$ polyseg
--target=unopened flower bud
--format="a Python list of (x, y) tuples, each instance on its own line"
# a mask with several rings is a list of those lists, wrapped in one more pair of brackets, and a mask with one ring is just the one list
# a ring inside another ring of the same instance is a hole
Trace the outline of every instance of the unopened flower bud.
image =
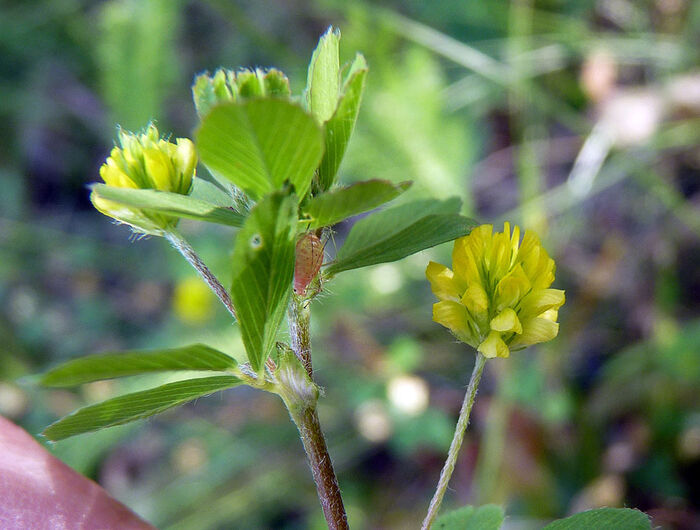
[(253, 98), (270, 97), (289, 98), (291, 93), (288, 79), (282, 72), (276, 69), (264, 70), (257, 68), (253, 70), (245, 69), (236, 72), (226, 69), (219, 69), (212, 75), (205, 73), (196, 77), (192, 89), (194, 102), (198, 114), (201, 118), (206, 115), (212, 107), (219, 103), (231, 101), (240, 101)]

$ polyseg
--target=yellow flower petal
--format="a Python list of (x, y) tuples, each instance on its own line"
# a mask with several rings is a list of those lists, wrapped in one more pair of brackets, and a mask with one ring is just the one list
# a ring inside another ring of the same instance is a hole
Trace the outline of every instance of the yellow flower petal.
[(464, 342), (473, 345), (474, 341), (473, 335), (468, 322), (468, 315), (465, 307), (456, 302), (450, 301), (442, 301), (433, 305), (433, 320), (438, 323), (448, 328), (456, 337)]
[(469, 311), (472, 315), (478, 318), (485, 318), (488, 313), (488, 297), (484, 288), (479, 284), (471, 284), (466, 290), (460, 301)]
[(501, 357), (505, 358), (509, 357), (509, 348), (502, 339), (500, 333), (496, 331), (491, 331), (488, 336), (478, 347), (478, 351), (483, 354), (487, 358)]
[(182, 180), (177, 191), (180, 193), (188, 193), (191, 186), (197, 160), (194, 144), (188, 139), (178, 138), (176, 147), (174, 146), (173, 162), (178, 173)]
[(553, 322), (556, 322), (558, 317), (558, 310), (554, 309), (549, 309), (540, 314), (539, 317), (540, 318), (549, 320)]
[(101, 166), (100, 171), (100, 175), (106, 184), (118, 187), (131, 188), (137, 188), (136, 184), (109, 158), (106, 163)]
[(515, 311), (511, 308), (506, 308), (504, 310), (491, 320), (490, 324), (491, 330), (502, 332), (507, 332), (522, 333), (522, 326)]
[(162, 232), (159, 226), (152, 221), (141, 214), (139, 210), (130, 208), (118, 203), (104, 199), (98, 196), (93, 192), (90, 197), (91, 201), (96, 209), (105, 215), (113, 218), (121, 222), (132, 226), (139, 229), (140, 231), (154, 235), (161, 235)]
[(557, 309), (563, 305), (565, 301), (565, 291), (556, 289), (533, 289), (520, 303), (520, 314), (530, 316), (538, 316), (544, 312), (551, 309)]
[(463, 283), (468, 284), (480, 282), (480, 273), (477, 266), (477, 261), (473, 255), (468, 243), (471, 233), (470, 235), (457, 239), (454, 246), (452, 257), (452, 265), (455, 276), (460, 279)]
[(543, 318), (536, 317), (522, 322), (523, 329), (522, 334), (515, 336), (511, 343), (511, 347), (516, 348), (528, 346), (534, 344), (548, 341), (556, 337), (558, 333), (559, 326), (556, 322)]
[(154, 148), (143, 150), (144, 161), (146, 172), (152, 181), (154, 189), (166, 191), (173, 191), (173, 185), (172, 176), (174, 172), (171, 162), (163, 151)]
[(465, 289), (464, 283), (455, 277), (453, 271), (443, 265), (430, 261), (426, 270), (426, 277), (430, 282), (432, 291), (439, 300), (446, 300), (459, 301), (461, 296)]
[(514, 307), (518, 302), (531, 288), (530, 281), (519, 263), (504, 277), (498, 283), (495, 290), (495, 295), (496, 311), (500, 311), (507, 307)]

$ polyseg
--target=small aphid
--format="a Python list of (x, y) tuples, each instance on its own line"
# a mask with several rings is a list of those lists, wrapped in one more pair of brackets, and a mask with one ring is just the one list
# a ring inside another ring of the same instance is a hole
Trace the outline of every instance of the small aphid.
[(294, 291), (297, 295), (304, 296), (308, 286), (318, 273), (323, 262), (324, 256), (324, 246), (320, 239), (314, 234), (310, 232), (303, 235), (298, 241), (296, 245), (296, 260), (293, 285)]

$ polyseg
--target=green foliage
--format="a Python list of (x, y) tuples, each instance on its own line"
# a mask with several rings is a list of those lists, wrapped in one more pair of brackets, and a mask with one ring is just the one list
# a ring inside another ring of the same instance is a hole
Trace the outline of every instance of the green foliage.
[(240, 103), (219, 104), (204, 118), (197, 134), (197, 148), (202, 161), (219, 176), (225, 177), (255, 200), (259, 199), (269, 192), (280, 188), (287, 181), (294, 185), (295, 191), (300, 199), (304, 197), (323, 154), (323, 139), (321, 131), (310, 116), (299, 107), (287, 101), (275, 99), (255, 99)]
[(284, 315), (291, 291), (290, 287), (294, 273), (296, 224), (297, 224), (296, 198), (283, 191), (278, 191), (263, 198), (252, 210), (244, 226), (236, 237), (233, 254), (233, 277), (231, 296), (236, 309), (243, 339), (251, 366), (257, 372), (261, 372), (265, 361), (275, 345), (276, 335)]
[(442, 201), (432, 199), (415, 201), (379, 212), (362, 219), (354, 225), (343, 246), (338, 253), (336, 261), (326, 269), (326, 274), (333, 275), (343, 271), (381, 263), (395, 261), (417, 252), (468, 234), (477, 223), (456, 213), (460, 207), (460, 200), (455, 198)]
[(233, 358), (210, 347), (199, 344), (179, 348), (147, 351), (141, 350), (95, 355), (77, 359), (66, 363), (46, 373), (40, 380), (41, 385), (59, 387), (72, 386), (94, 381), (154, 372), (198, 370), (205, 371), (226, 371), (234, 368), (238, 365)]
[(91, 191), (95, 196), (128, 206), (181, 218), (181, 217), (236, 227), (242, 227), (245, 217), (230, 207), (221, 206), (190, 196), (156, 190), (147, 190), (123, 188), (119, 188), (102, 184), (94, 184)]
[(485, 505), (480, 507), (466, 506), (445, 514), (438, 518), (433, 526), (437, 530), (498, 530), (503, 522), (505, 516), (502, 507), (495, 505)]
[(199, 378), (169, 383), (155, 388), (118, 397), (93, 405), (82, 408), (52, 424), (41, 433), (50, 440), (55, 441), (79, 434), (126, 423), (151, 416), (171, 408), (224, 389), (231, 388), (243, 383), (238, 377), (225, 375)]
[(600, 530), (650, 530), (651, 526), (649, 516), (638, 510), (626, 508), (600, 508), (579, 513), (569, 517), (555, 521), (544, 527), (544, 530), (589, 530), (594, 528)]
[(394, 199), (410, 187), (411, 182), (404, 182), (396, 185), (388, 181), (382, 180), (367, 180), (347, 187), (337, 188), (313, 197), (302, 206), (302, 213), (304, 217), (309, 219), (309, 228), (313, 229), (332, 225), (352, 216), (375, 208)]
[(318, 172), (319, 185), (322, 190), (328, 190), (332, 185), (353, 131), (362, 99), (368, 67), (364, 58), (361, 54), (357, 54), (347, 73), (335, 111), (325, 124), (325, 153)]

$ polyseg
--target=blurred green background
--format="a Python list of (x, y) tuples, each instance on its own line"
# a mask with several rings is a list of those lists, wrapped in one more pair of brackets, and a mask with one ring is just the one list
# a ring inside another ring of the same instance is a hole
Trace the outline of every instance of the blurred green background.
[[(463, 213), (496, 225), (508, 220), (538, 231), (558, 266), (556, 286), (568, 291), (557, 340), (489, 363), (446, 506), (502, 502), (509, 515), (505, 528), (538, 528), (549, 519), (596, 506), (631, 506), (645, 510), (662, 529), (700, 527), (700, 3), (687, 0), (360, 1), (4, 0), (0, 10), (0, 412), (36, 434), (51, 421), (81, 405), (162, 381), (162, 376), (94, 384), (73, 391), (36, 389), (26, 377), (71, 357), (108, 350), (205, 342), (239, 357), (244, 353), (236, 327), (179, 256), (158, 238), (138, 240), (90, 207), (87, 190), (114, 141), (115, 123), (136, 130), (155, 117), (161, 130), (190, 137), (196, 122), (189, 90), (194, 74), (221, 66), (277, 66), (288, 74), (297, 95), (306, 81), (305, 69), (318, 37), (330, 23), (342, 29), (341, 55), (348, 60), (360, 49), (371, 66), (357, 129), (341, 169), (344, 182), (367, 178), (414, 179), (412, 197), (459, 195), (464, 203)], [(396, 263), (345, 273), (327, 286), (313, 313), (315, 373), (326, 390), (320, 412), (354, 529), (416, 528), (425, 511), (448, 446), (474, 356), (431, 319), (432, 296), (423, 273), (430, 258), (449, 265), (449, 244)], [(173, 529), (324, 528), (318, 501), (294, 427), (276, 397), (240, 387), (142, 422), (74, 438), (49, 447), (64, 461), (94, 479), (157, 527)], [(181, 229), (221, 278), (230, 278), (225, 252), (234, 235), (228, 228), (183, 222)], [(336, 241), (341, 242), (350, 225), (337, 226)]]

